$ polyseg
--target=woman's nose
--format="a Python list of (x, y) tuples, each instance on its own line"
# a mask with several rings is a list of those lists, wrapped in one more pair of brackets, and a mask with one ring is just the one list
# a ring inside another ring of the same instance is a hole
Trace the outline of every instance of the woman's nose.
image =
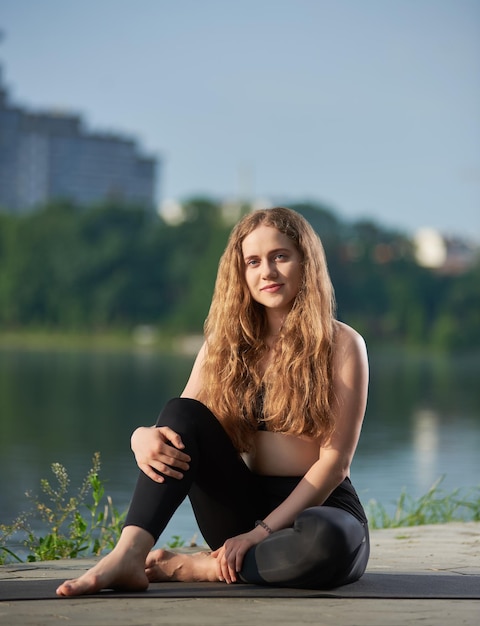
[(263, 276), (265, 279), (272, 278), (272, 277), (277, 276), (278, 272), (275, 263), (271, 262), (267, 262), (264, 264), (263, 271)]

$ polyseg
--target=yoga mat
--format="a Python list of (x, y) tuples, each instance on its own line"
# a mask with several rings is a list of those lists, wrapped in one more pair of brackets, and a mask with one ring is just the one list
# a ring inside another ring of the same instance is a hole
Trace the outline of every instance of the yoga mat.
[[(106, 590), (87, 597), (101, 599), (128, 598), (142, 599), (161, 598), (197, 598), (204, 597), (227, 598), (309, 598), (430, 599), (480, 599), (480, 576), (455, 574), (414, 574), (366, 573), (359, 581), (345, 586), (324, 590), (311, 590), (261, 586), (247, 584), (203, 583), (152, 583), (146, 592), (127, 592)], [(43, 580), (39, 579), (29, 580), (16, 579), (0, 581), (0, 601), (39, 600), (48, 599), (69, 600), (55, 595), (55, 589), (63, 580)]]

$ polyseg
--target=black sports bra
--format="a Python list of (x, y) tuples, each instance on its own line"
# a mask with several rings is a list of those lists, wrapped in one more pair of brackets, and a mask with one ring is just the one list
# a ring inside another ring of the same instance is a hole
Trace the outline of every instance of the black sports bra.
[(257, 422), (257, 431), (268, 431), (267, 423), (265, 422), (264, 415), (264, 391), (263, 386), (260, 391), (257, 395), (255, 405), (255, 414)]

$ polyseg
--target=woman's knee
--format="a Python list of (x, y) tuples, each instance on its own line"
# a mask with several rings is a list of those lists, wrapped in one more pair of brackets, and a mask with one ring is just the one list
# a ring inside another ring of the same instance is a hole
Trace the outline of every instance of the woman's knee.
[(203, 404), (195, 399), (176, 397), (171, 399), (166, 403), (159, 416), (156, 423), (156, 427), (164, 426), (168, 426), (172, 428), (181, 430), (185, 429), (196, 428), (200, 421), (216, 419), (209, 409)]
[(156, 424), (157, 427), (166, 426), (170, 428), (180, 436), (185, 447), (183, 451), (192, 457), (191, 468), (195, 463), (194, 459), (201, 458), (202, 469), (218, 471), (218, 468), (222, 468), (222, 463), (228, 464), (233, 457), (238, 462), (238, 454), (223, 427), (209, 408), (198, 400), (187, 398), (174, 398), (169, 400), (160, 414)]
[(368, 527), (346, 511), (336, 508), (328, 507), (313, 507), (302, 512), (298, 517), (293, 528), (302, 536), (302, 545), (305, 550), (310, 549), (309, 561), (316, 563), (315, 567), (319, 580), (323, 579), (323, 575), (328, 572), (330, 577), (329, 584), (339, 585), (356, 580), (364, 573), (369, 557), (369, 548)]
[(364, 525), (349, 513), (341, 509), (325, 506), (317, 506), (304, 510), (297, 518), (293, 528), (305, 538), (305, 545), (321, 550), (326, 556), (330, 553), (337, 555), (344, 553), (349, 554), (361, 544), (365, 536)]

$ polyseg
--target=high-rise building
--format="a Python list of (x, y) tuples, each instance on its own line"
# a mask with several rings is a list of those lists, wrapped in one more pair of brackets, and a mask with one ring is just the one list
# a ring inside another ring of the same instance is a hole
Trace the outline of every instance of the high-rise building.
[(132, 139), (115, 134), (92, 133), (87, 131), (81, 118), (76, 115), (45, 112), (34, 112), (10, 104), (7, 90), (3, 83), (0, 65), (0, 209), (18, 213), (30, 211), (54, 199), (69, 199), (80, 205), (88, 205), (107, 200), (118, 200), (122, 202), (136, 204), (152, 209), (155, 205), (155, 185), (158, 164), (156, 158), (142, 154), (136, 142)]

